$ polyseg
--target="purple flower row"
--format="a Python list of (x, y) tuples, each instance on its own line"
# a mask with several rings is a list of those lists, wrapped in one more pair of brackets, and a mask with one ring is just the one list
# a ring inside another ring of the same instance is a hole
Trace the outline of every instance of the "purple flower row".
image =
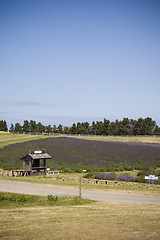
[(133, 182), (135, 180), (133, 176), (123, 175), (125, 176), (118, 176), (116, 180), (119, 181), (124, 181)]
[(160, 184), (160, 178), (157, 180), (146, 180), (146, 184), (147, 183)]
[(111, 176), (112, 175), (108, 173), (108, 174), (103, 173), (99, 175), (98, 178), (98, 179), (109, 180)]

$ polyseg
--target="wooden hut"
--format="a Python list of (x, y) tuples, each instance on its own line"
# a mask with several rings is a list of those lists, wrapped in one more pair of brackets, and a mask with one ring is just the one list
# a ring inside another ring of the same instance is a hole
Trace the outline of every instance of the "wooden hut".
[(47, 153), (43, 150), (37, 150), (35, 151), (29, 151), (31, 152), (27, 155), (21, 158), (23, 161), (23, 171), (28, 172), (29, 175), (45, 175), (46, 171), (46, 161), (47, 159), (51, 159), (52, 157)]

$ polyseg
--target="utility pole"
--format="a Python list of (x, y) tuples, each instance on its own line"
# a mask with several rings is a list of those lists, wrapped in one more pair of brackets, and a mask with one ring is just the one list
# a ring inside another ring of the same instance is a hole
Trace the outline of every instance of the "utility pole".
[[(79, 197), (81, 197), (82, 193), (81, 195), (82, 185), (82, 176), (80, 176), (79, 181)], [(87, 170), (83, 170), (83, 173), (87, 172), (85, 171)]]
[(82, 183), (82, 177), (80, 177), (79, 180), (79, 197), (81, 197), (81, 193)]

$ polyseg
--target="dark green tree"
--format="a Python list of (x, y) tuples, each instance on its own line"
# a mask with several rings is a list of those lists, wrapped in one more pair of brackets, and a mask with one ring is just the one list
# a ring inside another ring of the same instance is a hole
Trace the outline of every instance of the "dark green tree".
[(135, 122), (134, 129), (133, 130), (133, 134), (136, 135), (142, 135), (143, 131), (142, 127), (143, 129), (143, 120), (144, 119), (140, 118), (136, 121)]
[(11, 126), (9, 130), (10, 133), (14, 133), (15, 129), (13, 124), (11, 122)]
[(15, 129), (14, 132), (17, 133), (23, 133), (23, 128), (20, 123), (16, 123), (15, 125)]
[(23, 132), (25, 133), (29, 133), (30, 129), (30, 125), (28, 120), (25, 120), (23, 126)]
[(111, 122), (110, 125), (109, 130), (110, 128), (110, 134), (113, 135), (118, 135), (119, 125), (119, 123), (117, 119), (115, 122)]
[(70, 133), (73, 134), (77, 134), (77, 130), (76, 125), (77, 124), (73, 123), (70, 129)]
[(129, 134), (130, 126), (130, 122), (128, 118), (123, 118), (123, 120), (121, 121), (119, 121), (118, 127), (119, 125), (118, 131), (118, 135), (128, 135)]
[(81, 134), (81, 124), (82, 123), (78, 122), (76, 128), (76, 132), (77, 134)]
[(41, 133), (45, 132), (46, 128), (44, 125), (43, 126), (41, 122), (38, 122), (37, 127), (37, 132), (43, 134)]
[(58, 133), (63, 134), (63, 128), (61, 124), (57, 127), (57, 129)]
[(69, 127), (65, 126), (64, 129), (64, 134), (69, 134), (70, 132), (70, 131)]
[(56, 125), (53, 125), (53, 133), (57, 133), (57, 129)]
[(1, 120), (0, 123), (0, 131), (4, 131), (7, 132), (8, 130), (7, 124), (6, 120)]
[(154, 131), (156, 127), (156, 122), (152, 120), (153, 119), (148, 117), (144, 119), (144, 134), (147, 135), (153, 135), (154, 133)]
[(91, 130), (90, 131), (91, 135), (96, 135), (96, 125), (95, 121), (93, 121), (91, 126)]
[(35, 121), (31, 120), (30, 121), (30, 133), (35, 134), (36, 134), (37, 130), (37, 125)]
[(156, 126), (154, 132), (155, 135), (160, 135), (160, 127)]
[(104, 117), (103, 127), (102, 134), (105, 135), (109, 135), (110, 133), (109, 127), (110, 123), (110, 121), (105, 118)]
[[(79, 133), (83, 135), (86, 135), (90, 133), (89, 123), (87, 122), (83, 122), (82, 124), (81, 122), (80, 129)], [(78, 133), (78, 132), (77, 131), (77, 133)]]
[(46, 133), (48, 133), (48, 134), (53, 132), (53, 130), (51, 126), (52, 125), (48, 125), (47, 127), (46, 125)]
[(128, 135), (133, 135), (133, 130), (135, 126), (136, 120), (131, 119), (130, 118), (129, 123), (130, 126)]

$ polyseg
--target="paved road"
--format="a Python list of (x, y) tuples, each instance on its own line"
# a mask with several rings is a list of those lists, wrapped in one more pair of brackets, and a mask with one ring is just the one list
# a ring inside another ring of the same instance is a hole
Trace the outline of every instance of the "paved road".
[[(78, 188), (68, 187), (63, 187), (47, 185), (37, 184), (25, 183), (9, 181), (0, 180), (0, 191), (11, 192), (15, 193), (32, 194), (46, 196), (50, 194), (59, 196), (62, 195), (71, 195), (75, 196), (79, 194), (79, 190)], [(82, 197), (94, 200), (106, 201), (119, 202), (143, 203), (152, 204), (160, 204), (160, 197), (149, 196), (139, 195), (128, 193), (129, 194), (124, 193), (120, 193), (104, 191), (93, 191), (83, 190), (82, 188)]]

